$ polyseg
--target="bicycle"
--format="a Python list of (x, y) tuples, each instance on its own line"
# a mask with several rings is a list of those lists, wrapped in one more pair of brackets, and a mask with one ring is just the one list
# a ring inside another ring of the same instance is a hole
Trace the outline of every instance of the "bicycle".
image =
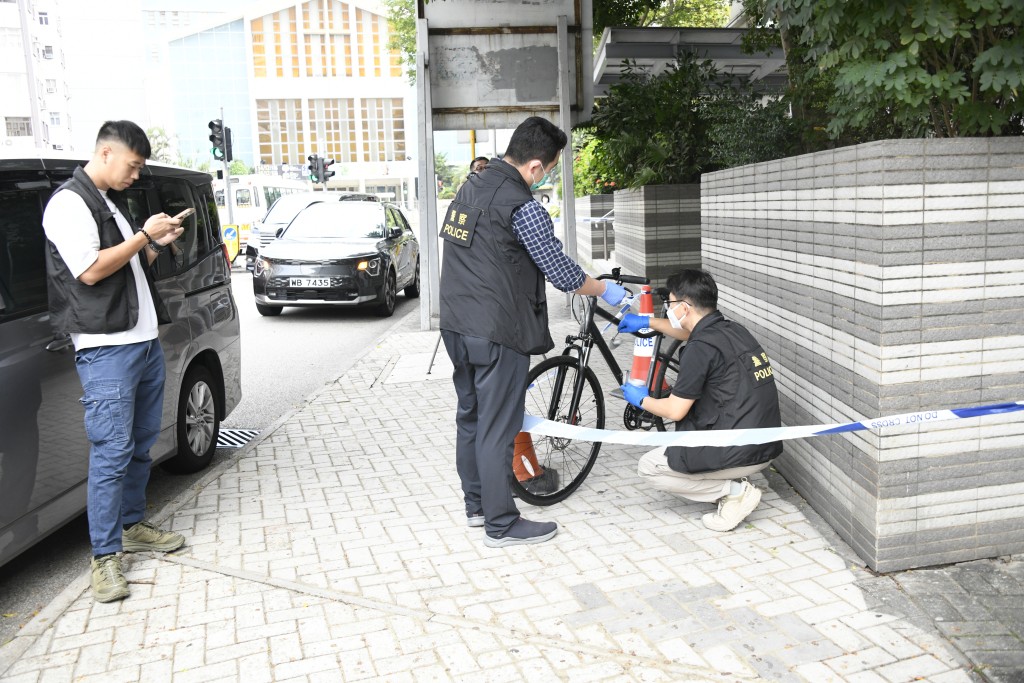
[[(598, 306), (596, 296), (582, 297), (584, 306), (578, 334), (566, 336), (565, 346), (560, 355), (545, 359), (529, 370), (526, 400), (526, 412), (551, 420), (583, 427), (603, 429), (605, 425), (605, 400), (597, 375), (590, 366), (590, 357), (594, 346), (600, 351), (617, 383), (612, 395), (620, 398), (624, 375), (601, 331), (595, 323), (595, 314), (617, 325), (619, 318)], [(548, 436), (538, 436), (533, 439), (533, 459), (517, 450), (514, 456), (510, 484), (514, 494), (527, 503), (540, 506), (552, 505), (565, 499), (579, 487), (593, 468), (602, 444)], [(648, 333), (634, 333), (637, 337), (654, 338), (652, 362), (648, 371), (647, 385), (651, 397), (662, 398), (669, 394), (678, 373), (678, 350), (684, 342), (673, 339), (667, 351), (661, 352), (662, 334), (652, 331)], [(660, 431), (674, 428), (674, 423), (626, 403), (622, 421), (627, 430), (655, 428)], [(611, 273), (601, 275), (596, 279), (612, 279), (621, 284), (649, 285), (648, 278), (624, 275), (616, 267)], [(660, 293), (664, 302), (668, 293)]]

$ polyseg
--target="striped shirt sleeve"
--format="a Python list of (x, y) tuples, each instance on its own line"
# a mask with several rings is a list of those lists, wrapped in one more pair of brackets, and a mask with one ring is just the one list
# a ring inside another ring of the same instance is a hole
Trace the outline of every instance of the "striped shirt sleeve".
[(586, 277), (584, 270), (564, 253), (562, 244), (554, 234), (554, 227), (550, 215), (538, 201), (532, 200), (515, 210), (511, 217), (514, 234), (527, 251), (531, 258), (551, 284), (559, 290), (565, 292), (574, 291), (582, 286)]

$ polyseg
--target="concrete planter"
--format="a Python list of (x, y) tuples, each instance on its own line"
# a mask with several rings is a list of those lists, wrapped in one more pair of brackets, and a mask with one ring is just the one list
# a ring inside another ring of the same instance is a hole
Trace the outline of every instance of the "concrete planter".
[(578, 257), (581, 263), (589, 265), (599, 259), (609, 259), (615, 245), (614, 241), (613, 216), (604, 221), (596, 221), (613, 210), (613, 195), (592, 195), (575, 198), (576, 228)]
[(681, 268), (699, 268), (701, 263), (701, 187), (697, 184), (682, 185), (660, 185), (615, 191), (614, 196), (616, 247), (615, 261), (626, 273), (647, 276), (657, 285), (662, 285), (667, 276)]
[[(854, 421), (891, 415), (1024, 399), (1024, 139), (1005, 138), (883, 141), (706, 174), (701, 184), (702, 258), (719, 283), (722, 310), (748, 325), (773, 359), (783, 403), (783, 422), (792, 425)], [(888, 571), (1024, 552), (1024, 418), (1014, 414), (790, 441), (776, 467), (874, 570)]]

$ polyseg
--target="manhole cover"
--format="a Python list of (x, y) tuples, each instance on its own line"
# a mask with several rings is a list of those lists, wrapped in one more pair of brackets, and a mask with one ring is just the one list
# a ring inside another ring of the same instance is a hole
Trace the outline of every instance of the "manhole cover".
[(217, 448), (239, 448), (245, 445), (259, 434), (261, 430), (251, 429), (226, 429), (222, 428), (219, 433), (217, 443)]

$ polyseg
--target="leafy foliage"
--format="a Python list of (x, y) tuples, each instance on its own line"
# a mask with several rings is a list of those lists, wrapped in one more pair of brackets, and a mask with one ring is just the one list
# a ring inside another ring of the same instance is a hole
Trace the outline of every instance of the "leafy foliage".
[(637, 26), (721, 27), (728, 18), (730, 3), (726, 0), (593, 0), (594, 34), (598, 39), (606, 27), (623, 26)]
[(828, 0), (767, 0), (763, 15), (774, 18), (784, 37), (789, 34), (804, 51), (800, 57), (820, 74), (833, 79), (833, 88), (826, 101), (829, 135), (836, 139), (845, 133), (876, 130), (882, 123), (903, 136), (934, 135), (940, 137), (983, 135), (1012, 135), (1024, 132), (1024, 103), (1019, 95), (1024, 76), (1024, 4), (1017, 0)]
[[(683, 53), (667, 70), (655, 76), (629, 65), (624, 71), (622, 81), (611, 88), (608, 96), (596, 106), (592, 122), (592, 132), (600, 147), (587, 149), (589, 142), (581, 141), (578, 191), (604, 190), (604, 182), (615, 182), (618, 186), (633, 187), (650, 184), (698, 183), (702, 173), (742, 163), (749, 163), (786, 156), (792, 152), (795, 135), (786, 103), (761, 104), (761, 98), (744, 82), (721, 74), (707, 61), (699, 61), (690, 53)], [(591, 158), (582, 157), (586, 150)]]
[(166, 163), (174, 163), (176, 142), (166, 131), (163, 127), (158, 126), (154, 126), (146, 129), (146, 135), (150, 142), (151, 148), (151, 158), (155, 161)]
[(416, 9), (414, 0), (382, 0), (387, 10), (387, 17), (389, 25), (388, 49), (399, 53), (400, 61), (408, 76), (410, 84), (414, 84), (416, 80)]
[(606, 164), (601, 153), (602, 148), (601, 141), (595, 137), (591, 129), (579, 128), (573, 131), (572, 139), (574, 163), (573, 168), (573, 184), (575, 196), (581, 196), (612, 193), (617, 188), (614, 173)]

